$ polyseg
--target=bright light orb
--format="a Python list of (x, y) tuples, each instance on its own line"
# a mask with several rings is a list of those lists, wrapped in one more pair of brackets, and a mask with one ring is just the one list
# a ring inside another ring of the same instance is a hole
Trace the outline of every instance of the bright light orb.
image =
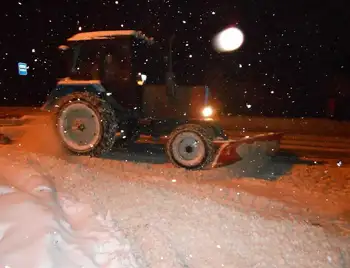
[(202, 111), (202, 115), (205, 117), (209, 117), (213, 115), (213, 108), (209, 106), (206, 106)]
[(237, 49), (242, 45), (244, 40), (244, 36), (241, 30), (235, 27), (231, 27), (222, 31), (215, 36), (213, 42), (214, 40), (214, 48), (219, 52), (229, 52), (233, 51)]

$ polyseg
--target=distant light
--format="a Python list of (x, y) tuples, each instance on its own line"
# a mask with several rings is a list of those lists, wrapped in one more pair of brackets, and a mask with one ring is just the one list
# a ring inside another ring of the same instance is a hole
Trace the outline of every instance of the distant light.
[(78, 29), (80, 32), (82, 29), (81, 25)]
[(242, 45), (244, 40), (244, 36), (241, 30), (235, 27), (231, 27), (224, 30), (217, 34), (214, 38), (214, 48), (219, 52), (229, 52), (233, 51), (237, 49)]
[(27, 76), (28, 74), (28, 70), (29, 68), (26, 63), (20, 62), (18, 64), (18, 74), (21, 76)]
[(32, 53), (35, 53), (36, 50), (34, 49), (32, 49)]

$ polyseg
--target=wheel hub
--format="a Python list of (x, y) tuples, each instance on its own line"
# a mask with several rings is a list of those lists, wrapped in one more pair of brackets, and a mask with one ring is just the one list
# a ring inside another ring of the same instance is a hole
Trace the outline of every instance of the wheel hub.
[(86, 126), (83, 122), (82, 119), (76, 119), (72, 127), (72, 130), (75, 130), (83, 132), (86, 128)]
[(205, 148), (203, 143), (199, 137), (194, 133), (190, 132), (186, 132), (178, 135), (175, 139), (173, 145), (173, 149), (174, 157), (178, 162), (182, 163), (186, 163), (186, 165), (196, 165), (204, 159), (205, 155)]
[(192, 153), (193, 152), (193, 148), (191, 146), (187, 146), (185, 149), (186, 153)]

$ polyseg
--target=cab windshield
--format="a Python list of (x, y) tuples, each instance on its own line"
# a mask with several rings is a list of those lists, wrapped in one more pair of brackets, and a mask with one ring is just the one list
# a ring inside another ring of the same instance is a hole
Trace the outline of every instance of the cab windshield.
[(120, 83), (127, 83), (134, 78), (135, 75), (142, 74), (147, 76), (147, 80), (146, 84), (164, 84), (165, 71), (164, 54), (162, 47), (158, 44), (142, 36), (136, 36), (123, 38), (104, 40), (96, 40), (84, 42), (70, 43), (69, 46), (60, 46), (60, 78), (69, 77), (73, 79), (94, 80), (102, 80), (106, 81), (119, 80)]
[(74, 65), (74, 56), (75, 52), (73, 47), (64, 46), (60, 46), (59, 48), (58, 57), (58, 63), (56, 67), (57, 75), (58, 79), (69, 77), (71, 73), (72, 69)]
[(165, 53), (163, 47), (158, 43), (148, 43), (142, 40), (138, 39), (134, 39), (132, 42), (133, 60), (133, 68), (135, 72), (146, 75), (147, 79), (146, 84), (164, 84), (164, 80), (166, 71), (166, 65), (165, 67), (164, 57)]

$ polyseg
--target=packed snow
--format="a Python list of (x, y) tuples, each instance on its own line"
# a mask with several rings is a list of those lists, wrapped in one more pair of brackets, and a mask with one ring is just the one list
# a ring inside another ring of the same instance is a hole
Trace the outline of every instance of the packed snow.
[[(150, 267), (154, 268), (189, 267), (240, 267), (244, 268), (277, 267), (337, 267), (342, 268), (350, 266), (350, 245), (349, 232), (342, 233), (328, 229), (319, 215), (311, 219), (303, 214), (298, 216), (291, 207), (310, 206), (311, 210), (330, 212), (333, 204), (339, 214), (345, 215), (349, 208), (345, 201), (350, 185), (348, 177), (349, 171), (347, 166), (305, 165), (290, 166), (288, 162), (262, 170), (260, 162), (246, 162), (234, 167), (201, 172), (190, 172), (172, 167), (165, 163), (152, 164), (120, 161), (121, 157), (116, 152), (107, 158), (74, 157), (66, 154), (54, 139), (50, 128), (45, 128), (42, 120), (31, 127), (15, 130), (3, 129), (6, 134), (13, 134), (14, 144), (0, 146), (1, 188), (0, 204), (2, 211), (0, 218), (0, 267), (93, 267)], [(277, 181), (262, 181), (252, 178), (266, 175), (272, 180), (271, 173), (282, 178)], [(150, 154), (151, 160), (162, 160), (159, 156)], [(327, 187), (332, 188), (328, 195), (321, 195)], [(317, 195), (330, 199), (321, 203), (321, 199), (316, 199)], [(318, 209), (311, 206), (312, 200), (317, 200)], [(276, 200), (282, 198), (278, 194), (283, 195), (285, 204)], [(311, 182), (317, 176), (319, 184)], [(297, 204), (287, 204), (293, 198)], [(129, 161), (137, 156), (129, 155)], [(36, 139), (40, 134), (41, 140)]]
[(80, 267), (92, 268), (103, 267), (139, 267), (131, 251), (128, 242), (124, 237), (120, 229), (107, 214), (102, 215), (93, 212), (89, 205), (77, 201), (73, 196), (57, 192), (51, 180), (24, 164), (17, 166), (10, 161), (2, 157), (0, 161), (2, 170), (0, 193), (0, 205), (1, 209), (0, 222), (0, 267), (18, 268), (23, 267), (33, 268), (42, 267), (48, 268), (61, 267), (73, 268)]
[(2, 169), (2, 194), (0, 200), (2, 208), (1, 218), (0, 265), (11, 267), (29, 267), (208, 267), (348, 267), (343, 264), (349, 261), (350, 244), (348, 238), (332, 236), (319, 227), (311, 226), (305, 223), (284, 219), (269, 219), (239, 209), (234, 206), (219, 204), (209, 197), (204, 198), (195, 192), (191, 194), (167, 186), (167, 181), (160, 177), (142, 183), (142, 175), (137, 172), (131, 174), (118, 169), (113, 173), (103, 167), (93, 168), (55, 157), (6, 149), (1, 151), (0, 165)]

